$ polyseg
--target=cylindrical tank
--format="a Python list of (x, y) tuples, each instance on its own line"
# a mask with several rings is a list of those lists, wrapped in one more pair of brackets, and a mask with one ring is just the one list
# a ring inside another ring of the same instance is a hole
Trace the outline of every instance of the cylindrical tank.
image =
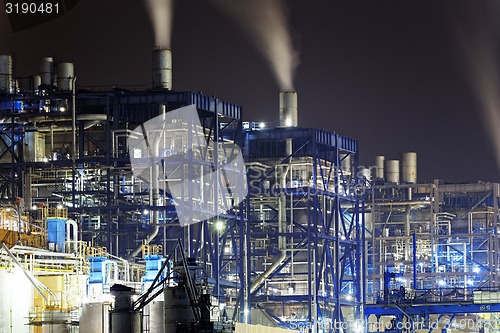
[(341, 168), (344, 174), (345, 173), (350, 173), (351, 171), (351, 158), (350, 154), (344, 153), (340, 153), (339, 155)]
[(141, 333), (142, 331), (141, 320), (141, 316), (140, 312), (132, 311), (128, 312), (111, 312), (111, 333)]
[[(149, 332), (165, 333), (164, 312), (164, 301), (162, 300), (160, 301), (154, 301), (150, 303), (142, 310), (149, 315), (145, 316), (144, 315), (144, 319), (149, 321), (145, 327), (149, 327)], [(146, 325), (145, 321), (143, 325)]]
[(65, 62), (57, 64), (57, 85), (58, 89), (65, 91), (72, 91), (73, 89), (74, 70), (74, 66), (73, 63)]
[(165, 89), (172, 90), (172, 54), (170, 50), (162, 49), (156, 47), (153, 51), (152, 56), (152, 89)]
[(374, 177), (377, 179), (384, 179), (384, 167), (385, 157), (383, 156), (375, 156), (375, 164), (376, 170), (375, 168), (375, 173)]
[(402, 154), (402, 182), (407, 183), (417, 183), (417, 153), (415, 152), (407, 152)]
[(42, 326), (42, 333), (55, 333), (53, 332), (62, 333), (70, 333), (71, 325), (71, 321), (69, 312), (65, 311), (53, 310), (45, 310), (42, 315), (42, 318), (44, 323)]
[(172, 333), (176, 332), (177, 323), (189, 323), (195, 321), (195, 317), (186, 289), (184, 285), (178, 285), (180, 286), (169, 287), (164, 289), (164, 311), (165, 332)]
[(298, 101), (296, 92), (280, 92), (279, 107), (279, 127), (298, 127)]
[(366, 179), (367, 181), (371, 181), (371, 172), (370, 168), (361, 167), (359, 168), (358, 177), (362, 179)]
[(45, 57), (41, 59), (41, 65), (40, 69), (41, 75), (42, 85), (49, 86), (53, 86), (55, 82), (54, 67), (54, 59), (51, 57)]
[(387, 160), (385, 163), (386, 172), (386, 176), (385, 178), (388, 183), (399, 183), (399, 160)]
[(9, 94), (13, 92), (12, 67), (12, 57), (9, 55), (0, 55), (0, 92), (5, 93), (9, 93)]
[(88, 303), (82, 305), (82, 308), (79, 323), (79, 333), (109, 333), (109, 304), (99, 303)]
[(41, 77), (40, 75), (34, 75), (32, 78), (32, 87), (29, 88), (33, 91), (37, 91), (38, 90), (40, 85), (42, 84)]

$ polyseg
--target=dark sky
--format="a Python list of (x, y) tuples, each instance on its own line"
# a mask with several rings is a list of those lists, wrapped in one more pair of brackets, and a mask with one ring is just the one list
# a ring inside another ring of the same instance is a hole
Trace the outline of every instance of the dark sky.
[[(385, 155), (387, 159), (398, 158), (398, 154), (405, 151), (417, 151), (419, 182), (441, 179), (448, 181), (499, 181), (499, 174), (490, 140), (481, 122), (479, 105), (457, 60), (457, 48), (450, 33), (448, 7), (437, 0), (404, 1), (398, 0), (361, 1), (307, 0), (290, 0), (289, 5), (292, 36), (300, 54), (300, 64), (295, 75), (295, 86), (299, 96), (299, 126), (323, 128), (357, 139), (359, 143), (361, 165), (372, 165), (374, 155)], [(153, 31), (142, 1), (82, 0), (74, 9), (61, 17), (32, 29), (12, 34), (6, 14), (0, 14), (1, 54), (16, 53), (16, 75), (38, 74), (40, 57), (54, 55), (59, 59), (74, 62), (78, 85), (90, 86), (107, 84), (126, 85), (145, 84), (151, 81), (151, 51), (154, 45)], [(266, 62), (243, 31), (206, 0), (181, 0), (176, 3), (172, 41), (175, 90), (201, 91), (244, 106), (244, 120), (273, 121), (278, 117), (278, 87)]]

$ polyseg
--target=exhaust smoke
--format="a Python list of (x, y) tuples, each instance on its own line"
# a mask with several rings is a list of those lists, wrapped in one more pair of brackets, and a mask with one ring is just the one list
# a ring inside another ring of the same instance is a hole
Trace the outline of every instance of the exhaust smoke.
[(144, 0), (146, 7), (152, 23), (155, 35), (155, 45), (162, 49), (171, 49), (171, 36), (173, 16), (173, 0)]
[(279, 85), (281, 91), (294, 91), (293, 82), (293, 77), (298, 61), (297, 53), (292, 44), (292, 39), (289, 32), (287, 12), (286, 7), (283, 0), (212, 0), (213, 3), (224, 12), (231, 16), (250, 36), (256, 46), (269, 63), (276, 79)]
[(500, 6), (497, 2), (487, 1), (461, 1), (453, 4), (458, 7), (458, 13), (452, 13), (453, 18), (452, 27), (460, 52), (459, 56), (472, 89), (481, 105), (482, 117), (483, 122), (494, 148), (498, 170), (500, 171), (500, 85), (499, 47), (498, 43), (500, 39)]

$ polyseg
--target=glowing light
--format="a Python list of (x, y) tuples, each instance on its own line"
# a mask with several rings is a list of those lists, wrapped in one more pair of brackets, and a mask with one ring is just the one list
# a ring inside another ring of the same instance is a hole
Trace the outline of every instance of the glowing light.
[(144, 215), (145, 215), (149, 214), (149, 210), (148, 209), (144, 209), (143, 214)]
[(60, 210), (61, 209), (63, 209), (63, 205), (61, 204), (59, 204), (55, 207)]
[(262, 129), (266, 128), (265, 127), (265, 123), (264, 122), (260, 122), (259, 124), (259, 128)]
[(61, 106), (59, 110), (62, 112), (65, 112), (66, 110), (67, 109), (63, 106)]
[(231, 252), (231, 248), (226, 246), (224, 249), (224, 253), (228, 254), (229, 253)]
[(480, 272), (480, 268), (478, 267), (474, 267), (473, 270), (474, 273), (479, 273)]
[(443, 280), (438, 280), (438, 284), (441, 288), (442, 287), (446, 286), (446, 282)]
[(472, 286), (474, 284), (474, 280), (470, 279), (467, 280), (467, 285)]
[(37, 210), (37, 206), (36, 205), (32, 205), (31, 209), (32, 207), (32, 210)]
[(48, 162), (48, 158), (47, 157), (43, 157), (42, 161), (46, 163)]
[(221, 231), (224, 230), (225, 224), (224, 226), (224, 222), (219, 220), (219, 222), (218, 220), (215, 224), (215, 227), (217, 231)]

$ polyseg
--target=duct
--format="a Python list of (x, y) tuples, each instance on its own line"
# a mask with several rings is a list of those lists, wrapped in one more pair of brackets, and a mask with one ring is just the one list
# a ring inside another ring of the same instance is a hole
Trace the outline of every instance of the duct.
[(50, 303), (49, 298), (45, 295), (43, 291), (47, 292), (53, 299), (57, 304), (58, 302), (57, 296), (47, 287), (38, 280), (29, 272), (25, 270), (23, 266), (17, 259), (9, 249), (3, 242), (1, 245), (1, 249), (5, 251), (15, 264), (15, 265), (19, 267), (24, 274), (33, 285), (34, 287), (49, 305)]
[(286, 258), (286, 251), (281, 251), (279, 255), (270, 267), (255, 280), (252, 284), (250, 288), (250, 293), (253, 293), (260, 288), (260, 287), (270, 275), (271, 275), (278, 269), (280, 265), (282, 265)]
[[(77, 240), (78, 242), (78, 226), (75, 220), (70, 219), (66, 221), (66, 241), (73, 246), (72, 252), (76, 252), (78, 248)], [(71, 228), (73, 231), (73, 239), (71, 239)]]
[[(38, 128), (38, 131), (43, 133), (50, 132), (65, 132), (72, 131), (73, 127), (71, 126), (56, 126), (58, 127), (52, 126), (48, 126), (46, 127), (42, 127)], [(102, 121), (98, 120), (93, 120), (95, 121), (89, 121), (85, 122), (84, 129), (86, 130), (100, 123)]]

